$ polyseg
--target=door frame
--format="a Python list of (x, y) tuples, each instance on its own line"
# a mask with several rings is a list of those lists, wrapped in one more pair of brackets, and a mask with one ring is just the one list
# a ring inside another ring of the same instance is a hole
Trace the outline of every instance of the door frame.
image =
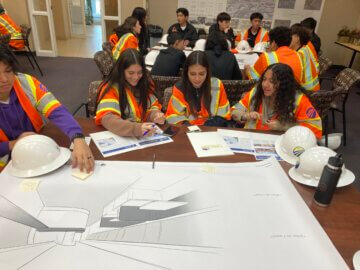
[(118, 21), (119, 26), (121, 23), (121, 0), (117, 0), (118, 4), (118, 16), (106, 16), (105, 13), (105, 1), (108, 1), (106, 0), (101, 0), (100, 15), (101, 19), (102, 37), (103, 42), (107, 41), (106, 38), (106, 30), (105, 21), (107, 20), (114, 21)]
[[(35, 49), (37, 55), (39, 56), (56, 57), (57, 55), (57, 48), (55, 30), (53, 17), (52, 10), (51, 0), (44, 0), (46, 4), (46, 11), (38, 11), (34, 10), (33, 0), (27, 0), (28, 6), (28, 11), (32, 30)], [(47, 18), (50, 34), (51, 49), (49, 50), (40, 49), (40, 43), (39, 38), (38, 31), (35, 19), (36, 16), (43, 16), (47, 17)]]

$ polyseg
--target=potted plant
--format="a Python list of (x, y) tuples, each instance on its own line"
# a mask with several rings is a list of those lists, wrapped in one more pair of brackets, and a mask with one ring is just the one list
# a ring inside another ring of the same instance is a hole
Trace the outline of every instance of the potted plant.
[(340, 42), (345, 43), (349, 42), (349, 38), (350, 30), (346, 27), (348, 26), (344, 26), (338, 33), (338, 40), (336, 41)]
[(354, 44), (360, 46), (360, 28), (357, 32), (357, 33), (354, 40)]
[(350, 31), (349, 36), (349, 43), (354, 43), (354, 42), (357, 37), (357, 29), (353, 29), (355, 30)]

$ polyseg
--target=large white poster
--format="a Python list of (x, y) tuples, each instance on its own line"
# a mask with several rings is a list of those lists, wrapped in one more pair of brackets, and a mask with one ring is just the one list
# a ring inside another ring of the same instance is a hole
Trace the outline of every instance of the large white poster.
[(232, 19), (231, 24), (234, 29), (243, 31), (250, 27), (250, 15), (255, 12), (259, 12), (263, 14), (263, 27), (269, 29), (278, 26), (290, 26), (295, 23), (298, 23), (302, 20), (308, 17), (313, 17), (319, 23), (325, 0), (261, 0), (257, 1), (249, 0), (184, 0), (178, 0), (178, 7), (185, 7), (189, 10), (190, 16), (190, 22), (199, 28), (207, 28), (212, 24), (216, 22), (216, 16), (221, 12), (225, 12), (229, 13)]

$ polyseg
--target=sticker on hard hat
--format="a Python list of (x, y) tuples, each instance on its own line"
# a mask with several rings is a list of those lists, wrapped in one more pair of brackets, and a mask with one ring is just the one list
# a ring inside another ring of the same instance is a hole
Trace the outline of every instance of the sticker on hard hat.
[(48, 92), (47, 88), (44, 84), (40, 83), (39, 86), (40, 89), (45, 92)]
[(306, 150), (302, 147), (300, 146), (296, 146), (298, 147), (293, 148), (293, 154), (297, 157), (298, 157)]
[(311, 107), (307, 109), (306, 112), (307, 117), (311, 118), (315, 118), (316, 116), (316, 110), (312, 107)]

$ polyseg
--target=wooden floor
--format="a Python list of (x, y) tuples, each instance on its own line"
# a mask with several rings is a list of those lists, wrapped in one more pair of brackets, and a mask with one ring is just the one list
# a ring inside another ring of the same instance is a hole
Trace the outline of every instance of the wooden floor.
[(92, 58), (95, 53), (96, 52), (102, 49), (101, 44), (102, 46), (102, 40), (101, 25), (86, 25), (87, 31), (86, 38), (73, 38), (65, 40), (57, 40), (58, 56), (75, 57)]

